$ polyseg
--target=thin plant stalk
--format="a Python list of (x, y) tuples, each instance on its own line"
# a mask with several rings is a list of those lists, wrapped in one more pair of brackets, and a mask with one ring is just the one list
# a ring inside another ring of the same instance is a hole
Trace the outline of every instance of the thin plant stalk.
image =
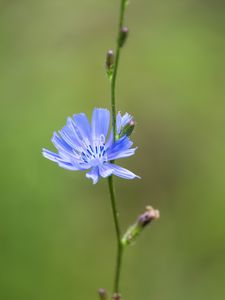
[(118, 70), (119, 61), (120, 57), (121, 46), (120, 45), (120, 39), (121, 29), (123, 28), (124, 18), (125, 11), (126, 5), (127, 0), (121, 0), (120, 8), (120, 12), (118, 29), (117, 40), (115, 56), (115, 60), (111, 82), (111, 99), (112, 119), (112, 123), (114, 140), (115, 142), (116, 136), (116, 102), (115, 100), (116, 82)]
[(113, 176), (109, 176), (111, 177), (108, 177), (109, 191), (110, 192), (111, 204), (113, 216), (115, 227), (117, 243), (117, 253), (115, 269), (114, 282), (113, 289), (114, 293), (119, 293), (119, 287), (121, 268), (122, 261), (123, 245), (121, 241), (121, 233), (119, 223), (117, 205), (116, 207), (116, 202), (114, 188), (113, 180)]
[[(114, 189), (113, 176), (108, 177), (108, 181), (111, 203), (112, 211), (116, 234), (117, 244), (117, 253), (115, 269), (114, 281), (113, 292), (115, 293), (119, 293), (119, 288), (120, 278), (122, 259), (123, 249), (123, 245), (121, 239), (121, 232), (119, 223), (118, 212), (116, 202), (115, 192)], [(120, 39), (121, 29), (123, 28), (125, 8), (126, 6), (126, 0), (121, 0), (120, 7), (120, 13), (118, 26), (117, 45), (116, 43), (115, 61), (111, 81), (111, 101), (112, 119), (112, 123), (114, 142), (116, 139), (116, 99), (115, 95), (117, 74), (120, 56), (121, 47), (120, 44)]]

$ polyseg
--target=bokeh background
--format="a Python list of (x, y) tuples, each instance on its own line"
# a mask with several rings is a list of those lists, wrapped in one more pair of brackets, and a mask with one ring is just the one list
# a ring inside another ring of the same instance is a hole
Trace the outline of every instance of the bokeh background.
[[(41, 156), (41, 147), (53, 148), (50, 141), (53, 131), (61, 128), (65, 123), (67, 116), (84, 111), (90, 116), (94, 106), (110, 108), (109, 97), (109, 85), (104, 68), (105, 52), (114, 46), (118, 14), (119, 1), (101, 0), (38, 0), (0, 0), (0, 117), (1, 121), (0, 232), (0, 300), (48, 300), (97, 299), (97, 289), (101, 286), (111, 291), (115, 254), (115, 239), (106, 180), (102, 180), (95, 186), (85, 178), (84, 173), (66, 171)], [(133, 138), (139, 149), (134, 157), (120, 161), (121, 165), (132, 170), (141, 176), (142, 180), (128, 181), (116, 179), (116, 185), (123, 231), (132, 223), (148, 203), (161, 210), (161, 219), (145, 231), (136, 244), (128, 248), (125, 256), (121, 284), (124, 300), (198, 300), (225, 299), (225, 71), (225, 1), (181, 0), (133, 0), (127, 10), (126, 24), (130, 29), (129, 40), (123, 50), (118, 78), (117, 109), (132, 113), (138, 123)]]

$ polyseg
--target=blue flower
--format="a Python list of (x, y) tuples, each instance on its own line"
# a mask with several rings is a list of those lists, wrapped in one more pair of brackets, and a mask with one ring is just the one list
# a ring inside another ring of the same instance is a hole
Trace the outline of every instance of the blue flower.
[(132, 156), (135, 152), (136, 148), (131, 149), (132, 143), (127, 135), (120, 136), (122, 129), (132, 120), (132, 116), (127, 113), (122, 117), (119, 112), (117, 116), (117, 134), (118, 138), (114, 143), (113, 132), (111, 131), (107, 140), (110, 123), (110, 113), (107, 109), (95, 108), (93, 112), (91, 125), (84, 113), (76, 114), (72, 118), (68, 118), (67, 123), (58, 133), (54, 132), (52, 139), (54, 145), (59, 153), (55, 153), (46, 149), (42, 149), (43, 156), (55, 162), (62, 168), (75, 171), (78, 170), (86, 170), (91, 169), (86, 175), (87, 178), (91, 178), (96, 185), (100, 177), (107, 177), (113, 174), (126, 179), (132, 179), (138, 176), (128, 170), (114, 164), (110, 161), (117, 159)]

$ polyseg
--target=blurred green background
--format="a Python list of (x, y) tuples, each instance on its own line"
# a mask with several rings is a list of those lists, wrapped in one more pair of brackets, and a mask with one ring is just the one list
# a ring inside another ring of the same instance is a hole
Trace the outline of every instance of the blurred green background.
[[(111, 291), (115, 254), (115, 239), (106, 180), (102, 180), (95, 186), (80, 172), (68, 172), (40, 156), (42, 146), (53, 149), (50, 140), (53, 131), (61, 128), (65, 123), (67, 116), (84, 111), (90, 116), (93, 107), (109, 107), (109, 85), (104, 69), (105, 52), (114, 47), (119, 1), (101, 0), (63, 0), (0, 0), (0, 55), (1, 147), (0, 246), (0, 300), (50, 300), (97, 299), (97, 289), (101, 286)], [(198, 300), (225, 299), (225, 71), (225, 5), (223, 1), (179, 0), (133, 0), (127, 10), (126, 23), (130, 29), (129, 40), (123, 50), (118, 78), (117, 109), (134, 115), (138, 123), (133, 139), (139, 148), (135, 156), (119, 163), (142, 176), (141, 180), (129, 181), (116, 179), (116, 183), (122, 228), (126, 228), (149, 203), (161, 210), (161, 219), (148, 228), (135, 245), (127, 249), (124, 261), (121, 286), (124, 298), (128, 300)]]

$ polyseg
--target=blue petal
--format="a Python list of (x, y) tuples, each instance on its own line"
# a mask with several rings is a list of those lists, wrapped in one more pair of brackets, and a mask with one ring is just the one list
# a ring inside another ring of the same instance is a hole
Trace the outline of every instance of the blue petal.
[(64, 161), (58, 161), (58, 165), (63, 168), (68, 170), (77, 171), (75, 170), (80, 170), (77, 166), (72, 164), (72, 163)]
[(117, 176), (123, 178), (128, 179), (141, 178), (130, 171), (126, 169), (116, 165), (110, 163), (106, 163), (107, 166), (112, 169), (112, 174), (116, 175)]
[(107, 109), (95, 108), (92, 115), (92, 135), (94, 139), (99, 139), (102, 134), (105, 138), (107, 136), (110, 122), (110, 113)]
[(58, 163), (59, 166), (65, 169), (72, 170), (86, 170), (90, 168), (91, 166), (87, 163), (79, 163), (72, 155), (70, 156), (65, 154), (65, 152), (61, 152), (60, 150), (59, 154), (58, 154), (46, 149), (43, 149), (42, 152), (43, 156), (48, 159), (57, 163)]
[(93, 184), (96, 184), (98, 182), (99, 178), (99, 172), (98, 167), (94, 167), (89, 171), (91, 172), (86, 173), (86, 177), (91, 179), (93, 180)]
[(75, 125), (72, 120), (73, 119), (69, 119), (68, 118), (67, 125), (62, 128), (59, 132), (61, 136), (65, 141), (65, 142), (73, 148), (78, 150), (79, 149), (83, 147), (82, 143), (74, 129)]
[(111, 148), (111, 146), (113, 142), (113, 132), (112, 129), (109, 135), (108, 139), (105, 145), (105, 149), (108, 149), (110, 146)]
[(59, 154), (53, 152), (47, 149), (43, 148), (42, 151), (43, 156), (48, 159), (52, 161), (57, 162), (60, 158)]
[(117, 134), (119, 134), (121, 130), (121, 125), (122, 119), (121, 112), (118, 112), (116, 120)]
[(132, 146), (133, 142), (131, 142), (129, 138), (126, 136), (123, 137), (112, 144), (112, 146), (107, 149), (108, 158), (109, 160), (113, 159), (114, 156), (118, 156), (121, 153), (127, 150)]
[(100, 176), (103, 176), (101, 177), (105, 178), (109, 176), (112, 175), (113, 170), (112, 169), (112, 168), (105, 163), (99, 166), (99, 170)]
[(130, 149), (129, 149), (121, 151), (111, 153), (108, 155), (108, 159), (110, 160), (114, 160), (116, 159), (128, 157), (134, 155), (137, 148), (138, 147)]
[(59, 155), (53, 152), (46, 149), (43, 149), (42, 152), (44, 157), (48, 159), (57, 163), (58, 163), (59, 166), (65, 169), (72, 170), (78, 170), (78, 168), (70, 163), (71, 162), (66, 161)]
[(79, 132), (79, 136), (81, 140), (83, 140), (87, 139), (89, 142), (90, 144), (91, 140), (91, 129), (90, 124), (88, 120), (86, 115), (83, 113), (79, 113), (81, 114), (75, 114), (73, 117), (75, 122), (75, 126), (76, 126)]
[(130, 114), (126, 113), (125, 114), (122, 118), (121, 122), (121, 126), (123, 127), (129, 123), (133, 118)]
[(82, 143), (82, 137), (79, 131), (72, 118), (69, 117), (67, 120), (67, 122), (66, 126), (68, 129), (68, 133), (70, 136), (74, 141), (74, 142), (80, 146), (84, 145)]
[(73, 150), (73, 148), (66, 143), (55, 131), (53, 134), (52, 141), (55, 146), (57, 149), (62, 151), (68, 153), (72, 154)]

